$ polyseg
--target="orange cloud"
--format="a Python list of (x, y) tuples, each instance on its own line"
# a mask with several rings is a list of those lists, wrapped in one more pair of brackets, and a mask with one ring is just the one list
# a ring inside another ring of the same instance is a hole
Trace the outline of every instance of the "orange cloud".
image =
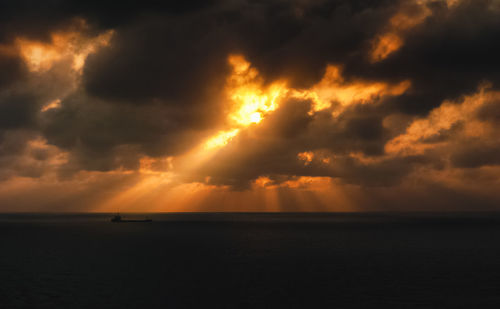
[(477, 120), (475, 116), (478, 110), (487, 100), (491, 100), (500, 96), (498, 92), (487, 91), (483, 86), (478, 93), (470, 96), (465, 97), (461, 103), (447, 101), (443, 102), (440, 106), (431, 111), (427, 117), (414, 120), (408, 127), (405, 133), (394, 138), (385, 145), (385, 151), (389, 154), (421, 154), (427, 149), (436, 147), (436, 143), (425, 143), (424, 141), (438, 135), (442, 132), (452, 129), (452, 127), (459, 124), (463, 125), (463, 134), (468, 137), (474, 137), (487, 136), (493, 133), (494, 129), (487, 123)]
[(374, 62), (380, 61), (386, 58), (391, 54), (399, 49), (403, 44), (403, 38), (397, 34), (392, 32), (388, 32), (378, 36), (374, 44), (373, 49), (371, 56), (371, 60)]
[(358, 80), (347, 81), (343, 78), (341, 67), (334, 65), (328, 65), (325, 74), (321, 80), (309, 89), (295, 89), (287, 86), (287, 80), (277, 80), (266, 86), (257, 69), (241, 55), (229, 55), (228, 62), (233, 70), (227, 79), (226, 92), (229, 105), (228, 123), (230, 127), (226, 130), (222, 130), (205, 141), (205, 149), (219, 148), (226, 145), (246, 127), (259, 124), (265, 117), (275, 111), (283, 100), (291, 98), (309, 100), (313, 102), (311, 113), (317, 112), (332, 107), (332, 103), (338, 103), (333, 110), (333, 116), (339, 116), (347, 106), (354, 104), (366, 104), (372, 102), (381, 97), (402, 95), (412, 84), (406, 80), (396, 84)]
[[(433, 12), (427, 7), (431, 0), (416, 0), (413, 2), (405, 3), (396, 14), (391, 17), (383, 32), (378, 35), (373, 41), (370, 53), (370, 58), (372, 62), (382, 61), (401, 48), (404, 44), (404, 39), (407, 33), (425, 21)], [(446, 4), (449, 9), (451, 9), (457, 5), (461, 0), (445, 0)]]
[(302, 161), (304, 161), (304, 165), (309, 165), (312, 161), (314, 157), (314, 153), (312, 152), (302, 152), (298, 154), (297, 153), (297, 158)]
[(61, 105), (61, 101), (60, 99), (56, 99), (51, 101), (42, 107), (41, 111), (44, 112), (48, 111), (49, 110), (59, 108)]
[(365, 104), (370, 103), (379, 98), (385, 96), (395, 96), (400, 95), (406, 91), (412, 84), (408, 81), (403, 81), (394, 85), (382, 82), (376, 82), (357, 80), (345, 81), (341, 73), (341, 67), (328, 64), (325, 74), (319, 83), (315, 85), (309, 90), (301, 91), (297, 91), (295, 95), (299, 97), (310, 98), (314, 103), (313, 107), (314, 111), (319, 111), (331, 107), (333, 102), (341, 104), (335, 108), (334, 115), (339, 115), (348, 106), (354, 104)]
[(46, 42), (37, 41), (26, 38), (20, 37), (16, 39), (15, 44), (26, 64), (31, 72), (44, 72), (52, 68), (54, 64), (59, 61), (66, 60), (71, 62), (72, 69), (77, 72), (81, 72), (88, 54), (94, 53), (100, 48), (108, 45), (113, 33), (112, 29), (94, 37), (89, 37), (84, 34), (84, 31), (87, 27), (84, 21), (79, 20), (77, 28), (81, 30), (63, 31), (52, 33), (50, 41)]

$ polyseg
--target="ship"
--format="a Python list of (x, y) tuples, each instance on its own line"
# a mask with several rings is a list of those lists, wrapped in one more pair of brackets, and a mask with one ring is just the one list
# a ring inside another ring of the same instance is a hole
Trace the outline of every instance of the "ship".
[(136, 222), (152, 222), (152, 219), (147, 218), (143, 219), (122, 219), (122, 217), (118, 214), (111, 219), (111, 222), (123, 223)]

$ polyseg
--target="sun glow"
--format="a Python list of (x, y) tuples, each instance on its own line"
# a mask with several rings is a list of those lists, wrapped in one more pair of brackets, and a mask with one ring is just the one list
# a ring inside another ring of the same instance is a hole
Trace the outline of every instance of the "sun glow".
[(250, 63), (246, 61), (244, 57), (240, 55), (230, 55), (228, 61), (234, 70), (228, 80), (228, 84), (227, 93), (234, 109), (229, 118), (238, 126), (247, 126), (251, 124), (261, 122), (267, 114), (277, 109), (280, 100), (287, 91), (286, 83), (282, 81), (275, 82), (268, 87), (264, 89), (262, 79), (259, 78), (257, 69), (251, 67)]
[[(171, 196), (176, 192), (179, 199), (176, 204), (185, 206), (184, 198), (191, 204), (202, 203), (203, 199), (233, 198), (239, 195), (247, 197), (246, 193), (232, 193), (230, 189), (211, 184), (210, 176), (197, 175), (198, 170), (213, 161), (222, 149), (234, 141), (244, 130), (261, 124), (270, 115), (291, 99), (307, 100), (311, 101), (311, 115), (320, 111), (328, 111), (333, 117), (337, 117), (349, 106), (357, 104), (370, 104), (385, 96), (399, 95), (406, 91), (411, 85), (409, 81), (403, 81), (397, 84), (352, 79), (348, 80), (342, 75), (342, 67), (337, 65), (328, 65), (321, 80), (308, 89), (296, 89), (289, 86), (285, 78), (266, 84), (256, 68), (241, 55), (230, 55), (227, 60), (232, 70), (226, 80), (225, 93), (227, 105), (224, 127), (183, 155), (163, 159), (145, 157), (141, 159), (139, 173), (141, 181), (115, 198), (109, 200), (103, 208), (107, 209), (132, 201), (138, 196), (151, 195), (151, 191), (166, 192)], [(279, 197), (282, 191), (292, 192), (305, 201), (312, 197), (315, 188), (323, 188), (325, 192), (331, 190), (332, 184), (329, 178), (313, 177), (299, 177), (280, 182), (266, 176), (261, 176), (251, 185), (258, 195), (252, 195), (252, 199), (263, 199), (268, 209), (278, 211), (281, 207)], [(308, 151), (297, 153), (297, 160), (305, 166), (320, 165), (329, 165), (331, 158), (325, 154)], [(158, 203), (158, 210), (165, 210)], [(191, 186), (184, 183), (188, 179)], [(338, 191), (333, 198), (340, 196)]]
[(206, 141), (205, 146), (206, 149), (211, 149), (220, 147), (224, 146), (235, 136), (239, 133), (239, 129), (232, 129), (234, 130), (226, 131), (220, 131), (218, 134)]
[[(357, 80), (346, 81), (342, 75), (342, 68), (337, 65), (328, 65), (323, 78), (309, 89), (296, 89), (289, 87), (286, 79), (277, 80), (267, 85), (259, 75), (259, 71), (255, 68), (241, 55), (229, 55), (228, 62), (232, 69), (226, 81), (226, 95), (228, 102), (228, 128), (219, 132), (204, 142), (204, 149), (213, 149), (225, 146), (245, 128), (260, 123), (270, 114), (279, 108), (280, 104), (287, 99), (297, 99), (310, 100), (312, 104), (310, 114), (327, 109), (332, 108), (332, 115), (336, 117), (342, 113), (348, 105), (370, 103), (383, 96), (393, 96), (403, 94), (412, 84), (408, 81), (403, 81), (397, 84)], [(337, 103), (333, 109), (332, 103)]]
[(230, 128), (226, 130), (222, 130), (204, 142), (204, 149), (213, 149), (222, 147), (226, 145), (236, 136), (240, 133), (241, 129), (251, 125), (260, 123), (267, 115), (277, 109), (279, 105), (279, 101), (283, 99), (288, 90), (284, 81), (280, 81), (273, 83), (267, 87), (263, 86), (263, 81), (259, 76), (258, 70), (252, 67), (250, 63), (241, 55), (229, 55), (228, 62), (232, 68), (232, 72), (227, 79), (226, 94), (229, 104), (229, 110), (228, 121)]

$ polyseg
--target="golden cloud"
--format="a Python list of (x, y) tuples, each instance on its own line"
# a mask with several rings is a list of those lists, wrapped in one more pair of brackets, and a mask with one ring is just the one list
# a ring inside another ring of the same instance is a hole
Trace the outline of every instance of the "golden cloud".
[(479, 120), (475, 116), (478, 110), (488, 101), (500, 97), (500, 92), (488, 91), (486, 86), (482, 86), (477, 94), (464, 97), (462, 102), (445, 101), (438, 107), (431, 111), (427, 117), (414, 120), (408, 127), (405, 133), (394, 138), (385, 145), (385, 151), (389, 154), (400, 154), (411, 155), (424, 153), (427, 149), (436, 147), (440, 143), (426, 143), (425, 141), (453, 128), (453, 126), (460, 124), (463, 126), (462, 134), (467, 137), (478, 137), (492, 135), (494, 131), (490, 124)]
[(49, 42), (37, 41), (22, 37), (16, 38), (15, 45), (25, 62), (31, 72), (44, 72), (50, 70), (56, 62), (63, 60), (70, 61), (73, 70), (80, 73), (89, 54), (95, 53), (100, 48), (104, 46), (108, 46), (111, 38), (114, 32), (110, 30), (93, 37), (88, 36), (84, 34), (86, 28), (88, 27), (83, 20), (77, 20), (76, 30), (70, 31), (61, 31), (52, 33)]

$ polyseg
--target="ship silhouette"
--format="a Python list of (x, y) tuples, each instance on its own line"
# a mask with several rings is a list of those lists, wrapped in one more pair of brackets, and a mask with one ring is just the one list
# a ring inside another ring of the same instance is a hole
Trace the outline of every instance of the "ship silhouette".
[(134, 222), (152, 222), (152, 219), (147, 218), (143, 219), (122, 219), (122, 217), (118, 214), (111, 219), (111, 222), (123, 223)]

